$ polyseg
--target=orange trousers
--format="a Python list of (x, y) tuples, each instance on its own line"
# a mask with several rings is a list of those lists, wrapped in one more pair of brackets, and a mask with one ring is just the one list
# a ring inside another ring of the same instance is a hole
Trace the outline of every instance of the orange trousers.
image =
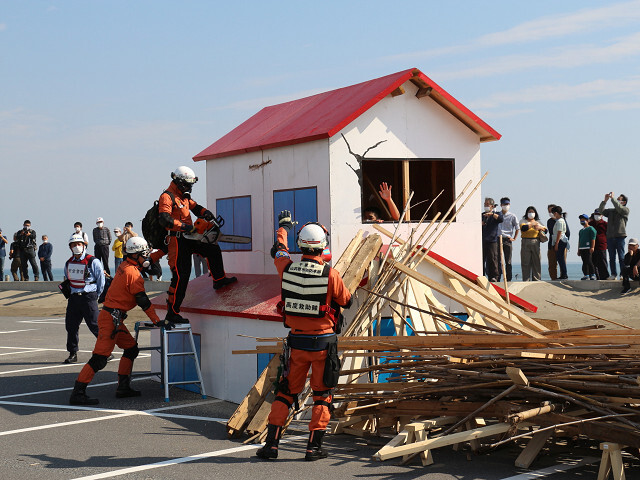
[[(98, 324), (99, 332), (93, 352), (94, 355), (99, 355), (105, 357), (109, 357), (113, 351), (116, 345), (120, 348), (124, 350), (135, 347), (137, 343), (124, 324), (121, 323), (115, 336), (111, 338), (114, 328), (113, 319), (110, 313), (101, 310), (98, 317)], [(88, 362), (82, 369), (78, 377), (78, 381), (84, 383), (90, 383), (96, 373)], [(123, 356), (119, 362), (118, 374), (123, 375), (130, 375), (132, 370), (133, 362), (130, 358)]]
[[(294, 402), (295, 395), (300, 394), (304, 387), (309, 369), (311, 368), (311, 374), (310, 385), (313, 391), (314, 404), (309, 428), (310, 431), (319, 430), (324, 430), (328, 424), (331, 416), (328, 406), (323, 403), (331, 404), (332, 399), (331, 391), (323, 382), (325, 363), (328, 350), (318, 351), (310, 351), (291, 349), (289, 371), (286, 377), (288, 384), (288, 392), (278, 392), (272, 406), (268, 420), (269, 424), (284, 426), (288, 416), (290, 407)], [(278, 397), (285, 401), (278, 400)]]

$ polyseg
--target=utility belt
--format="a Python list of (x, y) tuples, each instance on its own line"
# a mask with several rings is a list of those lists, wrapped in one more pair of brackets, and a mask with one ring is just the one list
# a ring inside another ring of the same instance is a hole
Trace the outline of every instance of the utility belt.
[(103, 306), (103, 310), (111, 314), (113, 320), (114, 328), (110, 338), (114, 338), (118, 331), (120, 325), (128, 316), (126, 312), (119, 309), (115, 309), (110, 307)]
[(333, 333), (318, 335), (294, 334), (290, 333), (287, 340), (288, 344), (290, 348), (308, 351), (320, 351), (327, 350), (331, 344), (337, 343), (337, 335)]
[[(97, 294), (97, 291), (93, 290), (95, 291), (89, 291), (71, 292), (70, 295), (73, 296), (80, 296), (92, 294)], [(94, 284), (97, 282), (89, 282), (91, 283), (87, 283), (87, 285)]]

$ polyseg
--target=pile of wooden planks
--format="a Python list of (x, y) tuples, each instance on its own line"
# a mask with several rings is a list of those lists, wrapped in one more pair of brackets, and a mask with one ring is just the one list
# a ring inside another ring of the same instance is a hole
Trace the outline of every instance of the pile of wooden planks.
[[(432, 462), (432, 451), (442, 446), (469, 442), (473, 451), (481, 451), (483, 442), (492, 448), (520, 437), (521, 429), (530, 440), (515, 464), (527, 468), (552, 435), (582, 435), (605, 444), (608, 464), (620, 465), (620, 446), (640, 448), (640, 331), (623, 325), (622, 329), (608, 330), (599, 325), (562, 330), (555, 320), (537, 320), (510, 301), (507, 284), (502, 291), (482, 277), (473, 280), (455, 271), (429, 253), (478, 187), (471, 189), (468, 183), (445, 214), (437, 213), (429, 224), (419, 223), (402, 239), (398, 225), (394, 233), (376, 224), (373, 228), (390, 239), (388, 248), (381, 251), (381, 236), (358, 233), (336, 265), (350, 291), (356, 295), (358, 307), (338, 343), (343, 361), (342, 376), (335, 392), (335, 432), (359, 435), (383, 435), (393, 430), (395, 436), (373, 456), (380, 461), (400, 457), (407, 462), (419, 456), (424, 466)], [(275, 379), (283, 339), (261, 338), (255, 350), (233, 353), (273, 353), (274, 359), (228, 424), (230, 436), (247, 430), (253, 442), (263, 438), (270, 401), (268, 384)], [(383, 321), (390, 322), (393, 332), (381, 337)], [(299, 396), (301, 405), (308, 399), (308, 390)]]

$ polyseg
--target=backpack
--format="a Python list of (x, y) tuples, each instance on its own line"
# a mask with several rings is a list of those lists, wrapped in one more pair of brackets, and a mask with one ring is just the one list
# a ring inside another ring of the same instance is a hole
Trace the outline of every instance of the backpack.
[[(150, 246), (151, 248), (165, 250), (164, 241), (167, 234), (167, 230), (161, 223), (159, 215), (159, 202), (157, 199), (151, 208), (146, 213), (142, 221), (142, 232), (143, 236)], [(173, 194), (167, 190), (162, 193), (167, 193), (171, 198), (172, 202), (174, 202), (175, 198)]]

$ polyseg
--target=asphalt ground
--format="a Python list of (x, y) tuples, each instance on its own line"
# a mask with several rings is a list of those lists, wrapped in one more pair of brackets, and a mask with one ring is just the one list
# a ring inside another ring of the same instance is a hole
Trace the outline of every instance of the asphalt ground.
[[(235, 404), (172, 388), (169, 403), (164, 402), (162, 386), (156, 380), (143, 376), (134, 380), (133, 386), (142, 391), (142, 396), (131, 399), (115, 399), (119, 350), (114, 351), (116, 357), (98, 374), (86, 392), (101, 401), (96, 407), (74, 407), (67, 404), (77, 374), (89, 358), (95, 340), (85, 325), (81, 326), (79, 364), (62, 365), (66, 357), (64, 320), (60, 318), (0, 317), (0, 479), (89, 479), (108, 478), (131, 479), (222, 478), (229, 480), (300, 478), (309, 479), (345, 478), (459, 480), (596, 479), (600, 456), (597, 443), (579, 439), (571, 444), (561, 440), (550, 450), (543, 451), (529, 471), (514, 467), (514, 461), (524, 444), (514, 444), (486, 454), (474, 455), (465, 445), (455, 452), (451, 446), (433, 451), (434, 464), (425, 468), (417, 464), (403, 465), (397, 460), (374, 462), (370, 458), (390, 437), (359, 438), (347, 435), (326, 435), (326, 444), (330, 457), (316, 462), (303, 462), (307, 435), (306, 422), (294, 422), (282, 443), (278, 460), (265, 462), (254, 457), (258, 445), (245, 445), (240, 441), (226, 439), (225, 422), (236, 408)], [(640, 478), (640, 461), (625, 454), (627, 478)], [(134, 372), (149, 372), (150, 361), (143, 351), (135, 364)], [(149, 340), (141, 335), (141, 347)]]

